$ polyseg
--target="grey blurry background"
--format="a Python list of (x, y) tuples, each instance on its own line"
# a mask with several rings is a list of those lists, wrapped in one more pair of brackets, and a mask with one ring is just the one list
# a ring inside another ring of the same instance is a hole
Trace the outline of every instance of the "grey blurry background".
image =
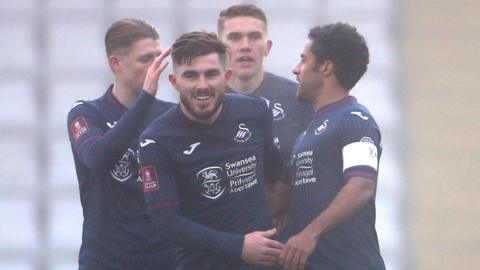
[[(480, 160), (478, 137), (480, 132), (478, 110), (480, 103), (476, 65), (479, 59), (480, 24), (475, 17), (480, 5), (473, 1), (464, 0), (453, 3), (443, 0), (412, 1), (378, 0), (351, 1), (347, 0), (299, 0), (291, 1), (260, 0), (247, 2), (256, 3), (266, 11), (269, 18), (269, 35), (273, 42), (272, 52), (266, 61), (267, 70), (294, 79), (290, 69), (298, 62), (309, 28), (315, 25), (339, 21), (351, 23), (366, 37), (371, 53), (369, 71), (351, 93), (372, 110), (382, 130), (384, 153), (381, 160), (377, 196), (377, 229), (383, 256), (389, 270), (426, 269), (479, 269), (480, 222), (478, 193), (480, 189), (477, 166)], [(74, 166), (67, 135), (66, 116), (68, 109), (78, 99), (94, 99), (103, 94), (112, 79), (106, 60), (103, 40), (105, 31), (114, 20), (125, 17), (144, 18), (158, 28), (162, 45), (166, 48), (182, 32), (201, 29), (215, 31), (218, 13), (223, 7), (243, 1), (147, 0), (0, 0), (0, 97), (0, 269), (29, 270), (57, 270), (76, 269), (83, 221)], [(175, 102), (178, 97), (163, 75), (158, 97)]]

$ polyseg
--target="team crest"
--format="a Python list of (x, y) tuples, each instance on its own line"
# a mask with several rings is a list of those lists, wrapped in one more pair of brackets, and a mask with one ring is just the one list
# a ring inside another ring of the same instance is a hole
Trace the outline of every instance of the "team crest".
[(273, 116), (273, 120), (276, 121), (278, 121), (284, 118), (285, 116), (285, 112), (283, 108), (281, 103), (274, 103), (273, 107), (271, 108)]
[(202, 190), (201, 195), (209, 199), (216, 199), (220, 197), (225, 191), (225, 187), (223, 187), (221, 182), (222, 178), (222, 167), (211, 166), (213, 167), (208, 167), (198, 172), (196, 175), (197, 180), (201, 182)]
[(77, 116), (73, 121), (70, 126), (71, 132), (76, 142), (81, 136), (82, 136), (88, 132), (89, 130), (88, 124), (83, 116)]
[(236, 134), (234, 138), (234, 140), (240, 143), (243, 143), (249, 140), (252, 134), (252, 132), (246, 127), (245, 123), (240, 123), (238, 127), (239, 127), (239, 129)]
[(322, 125), (321, 125), (314, 131), (315, 135), (319, 135), (321, 134), (327, 129), (329, 120), (327, 118), (323, 123)]
[[(133, 174), (134, 170), (132, 167), (132, 163), (137, 164), (134, 151), (130, 149), (127, 149), (127, 150), (123, 155), (121, 159), (116, 163), (110, 173), (112, 177), (121, 182), (123, 182), (129, 179)], [(138, 171), (138, 166), (137, 169)]]

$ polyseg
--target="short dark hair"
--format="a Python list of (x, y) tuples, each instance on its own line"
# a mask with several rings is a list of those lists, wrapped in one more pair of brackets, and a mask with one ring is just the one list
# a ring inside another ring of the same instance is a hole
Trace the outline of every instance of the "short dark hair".
[(144, 20), (142, 20), (131, 18), (124, 18), (113, 23), (109, 28), (106, 33), (105, 38), (105, 44), (107, 56), (109, 56), (114, 52), (118, 51), (119, 49), (129, 51), (134, 43), (142, 39), (149, 38), (155, 40), (159, 39), (159, 35), (155, 27), (151, 25)]
[(352, 89), (364, 74), (366, 72), (369, 61), (369, 51), (364, 37), (358, 33), (356, 28), (346, 23), (336, 23), (323, 26), (318, 26), (311, 29), (308, 36), (312, 42), (310, 50), (314, 54), (318, 65), (322, 64), (324, 61), (329, 60), (333, 62), (335, 68), (334, 73), (341, 86), (348, 90)]
[(233, 18), (245, 16), (246, 17), (252, 17), (260, 20), (264, 22), (266, 29), (268, 24), (267, 17), (264, 11), (254, 4), (244, 3), (233, 5), (221, 11), (219, 15), (217, 26), (217, 32), (220, 34), (223, 30), (225, 21)]
[(177, 38), (172, 46), (172, 57), (174, 64), (178, 65), (185, 64), (190, 64), (194, 58), (212, 53), (218, 53), (220, 60), (225, 64), (227, 50), (227, 46), (219, 39), (215, 33), (202, 31), (195, 31), (193, 32), (186, 33)]

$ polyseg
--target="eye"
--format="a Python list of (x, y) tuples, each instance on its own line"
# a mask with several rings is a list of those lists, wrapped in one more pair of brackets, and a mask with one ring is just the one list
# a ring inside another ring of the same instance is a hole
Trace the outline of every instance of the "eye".
[(139, 59), (139, 61), (143, 63), (147, 63), (152, 60), (153, 56), (154, 55), (144, 55), (145, 56), (141, 56)]
[(195, 72), (187, 71), (183, 73), (182, 76), (183, 78), (188, 79), (190, 80), (195, 78), (198, 75)]
[(208, 70), (205, 74), (206, 77), (208, 78), (212, 78), (218, 76), (220, 73), (221, 72), (217, 69), (213, 69), (215, 70)]
[(242, 37), (243, 36), (239, 33), (230, 33), (229, 35), (228, 33), (227, 40), (232, 41), (239, 41)]
[(250, 40), (258, 40), (263, 38), (263, 34), (260, 32), (251, 32), (253, 33), (249, 33), (249, 35), (248, 35)]
[(303, 55), (302, 54), (300, 62), (303, 63), (307, 62), (306, 61), (306, 57)]

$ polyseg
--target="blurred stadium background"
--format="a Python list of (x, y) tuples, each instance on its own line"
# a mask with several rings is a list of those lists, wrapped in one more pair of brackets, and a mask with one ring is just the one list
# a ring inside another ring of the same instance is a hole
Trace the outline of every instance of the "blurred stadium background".
[[(480, 61), (480, 23), (477, 18), (480, 2), (464, 0), (457, 1), (369, 0), (360, 1), (338, 0), (299, 0), (291, 1), (260, 0), (247, 2), (255, 3), (265, 9), (270, 20), (269, 35), (275, 44), (266, 64), (268, 70), (293, 79), (291, 69), (297, 62), (309, 29), (314, 25), (343, 21), (355, 25), (366, 38), (370, 48), (371, 60), (368, 72), (351, 93), (371, 109), (382, 129), (384, 147), (377, 196), (377, 229), (383, 256), (389, 270), (426, 269), (480, 269), (479, 173), (476, 167), (480, 164), (480, 118), (479, 113), (480, 91), (474, 89), (479, 83), (477, 66)], [(66, 114), (71, 104), (78, 99), (91, 99), (101, 95), (112, 81), (106, 61), (103, 40), (106, 29), (112, 21), (125, 17), (145, 18), (159, 29), (163, 46), (168, 46), (182, 32), (202, 29), (215, 31), (218, 13), (223, 7), (242, 1), (148, 0), (0, 0), (0, 91), (2, 102), (0, 109), (0, 270), (57, 270), (76, 269), (81, 236), (82, 215), (75, 172), (66, 130)], [(163, 75), (158, 97), (175, 102), (177, 97)]]

